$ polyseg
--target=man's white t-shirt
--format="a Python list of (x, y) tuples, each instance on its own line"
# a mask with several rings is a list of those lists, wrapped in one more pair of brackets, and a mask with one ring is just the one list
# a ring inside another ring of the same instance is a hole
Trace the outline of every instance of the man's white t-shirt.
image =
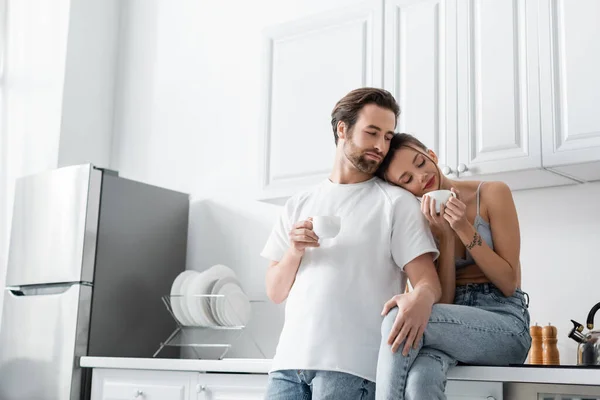
[(420, 255), (427, 253), (439, 254), (426, 220), (421, 212), (418, 200), (408, 191), (386, 183), (376, 177), (364, 182), (353, 184), (336, 184), (327, 180), (308, 192), (297, 194), (288, 200), (261, 254), (269, 260), (280, 261), (290, 245), (289, 232), (296, 223), (313, 216), (341, 216), (341, 230), (335, 238), (320, 240), (320, 247), (306, 249), (286, 303), (284, 324), (271, 371), (290, 369), (325, 370), (348, 373), (374, 382), (381, 337), (380, 328), (382, 320), (381, 312), (385, 302), (395, 295), (403, 292), (406, 285), (406, 277), (403, 271), (405, 265)]

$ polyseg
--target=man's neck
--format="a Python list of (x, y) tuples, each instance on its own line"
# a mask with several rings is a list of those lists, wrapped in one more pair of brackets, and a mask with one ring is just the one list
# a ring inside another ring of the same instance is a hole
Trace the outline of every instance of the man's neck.
[(374, 175), (365, 173), (357, 169), (345, 156), (336, 151), (336, 157), (332, 171), (329, 178), (331, 182), (339, 184), (350, 184), (363, 182), (371, 179)]

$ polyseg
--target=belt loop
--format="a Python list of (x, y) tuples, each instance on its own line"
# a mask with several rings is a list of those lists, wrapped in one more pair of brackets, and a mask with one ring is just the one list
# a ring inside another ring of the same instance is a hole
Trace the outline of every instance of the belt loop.
[(490, 285), (488, 283), (484, 283), (486, 284), (483, 284), (483, 288), (484, 290), (483, 289), (484, 294), (489, 294), (490, 292)]

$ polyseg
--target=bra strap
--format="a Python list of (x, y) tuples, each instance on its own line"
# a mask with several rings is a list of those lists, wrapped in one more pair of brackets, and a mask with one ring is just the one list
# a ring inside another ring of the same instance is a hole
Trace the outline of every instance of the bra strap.
[(477, 214), (479, 217), (480, 213), (480, 189), (484, 182), (482, 181), (479, 185), (477, 189)]

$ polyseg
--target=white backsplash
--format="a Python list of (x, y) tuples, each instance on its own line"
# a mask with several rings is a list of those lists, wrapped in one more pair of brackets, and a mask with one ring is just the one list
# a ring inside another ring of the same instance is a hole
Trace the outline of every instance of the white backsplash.
[(232, 201), (228, 199), (212, 199), (210, 200), (192, 200), (190, 210), (190, 227), (188, 243), (187, 268), (201, 271), (215, 264), (223, 264), (229, 266), (236, 272), (243, 288), (253, 302), (252, 318), (238, 344), (225, 356), (230, 357), (261, 357), (256, 344), (268, 359), (273, 357), (280, 332), (283, 325), (284, 306), (271, 303), (266, 296), (265, 287), (265, 275), (268, 262), (259, 255), (281, 208), (274, 205), (253, 201)]

